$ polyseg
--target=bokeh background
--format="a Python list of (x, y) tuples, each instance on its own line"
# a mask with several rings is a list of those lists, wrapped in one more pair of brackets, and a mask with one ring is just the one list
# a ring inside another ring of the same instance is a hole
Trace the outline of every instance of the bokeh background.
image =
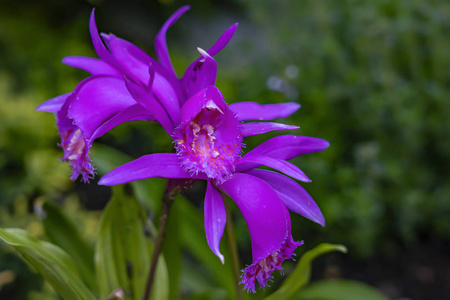
[[(348, 278), (365, 282), (377, 288), (391, 299), (450, 299), (450, 67), (450, 2), (442, 0), (346, 0), (340, 1), (324, 0), (202, 1), (188, 1), (192, 8), (168, 33), (169, 48), (178, 74), (198, 55), (196, 47), (209, 48), (226, 28), (239, 21), (239, 27), (232, 41), (216, 58), (219, 68), (217, 84), (228, 102), (252, 100), (264, 103), (299, 102), (303, 107), (285, 122), (302, 126), (295, 134), (322, 137), (332, 144), (326, 151), (298, 158), (293, 161), (314, 181), (303, 185), (320, 206), (327, 222), (325, 228), (292, 214), (293, 238), (305, 240), (305, 246), (296, 251), (299, 255), (321, 242), (344, 244), (349, 248), (348, 254), (329, 254), (316, 260), (312, 278)], [(95, 56), (88, 32), (88, 20), (91, 8), (95, 6), (99, 31), (111, 32), (136, 44), (153, 55), (153, 38), (167, 17), (185, 2), (176, 0), (145, 1), (81, 0), (54, 1), (50, 0), (0, 0), (0, 226), (25, 228), (37, 236), (45, 238), (39, 215), (39, 201), (49, 200), (63, 207), (84, 234), (94, 243), (98, 228), (98, 218), (110, 195), (110, 189), (68, 180), (69, 167), (57, 159), (62, 156), (53, 114), (34, 111), (37, 105), (47, 99), (72, 90), (87, 74), (61, 64), (61, 59), (68, 55)], [(57, 299), (47, 284), (24, 264), (10, 248), (0, 243), (0, 299)], [(98, 141), (98, 146), (113, 147), (134, 158), (148, 153), (169, 151), (171, 140), (156, 125), (134, 122), (121, 125)], [(182, 270), (179, 288), (183, 296), (201, 292), (207, 300), (215, 297), (204, 277)], [(241, 259), (245, 264), (251, 261), (250, 242), (244, 221), (237, 210), (235, 224)], [(203, 187), (196, 184), (187, 195), (201, 213)], [(201, 274), (203, 266), (186, 252), (182, 262), (184, 269), (195, 269)], [(276, 134), (268, 134), (246, 139), (247, 150)], [(287, 272), (296, 265), (286, 263)]]

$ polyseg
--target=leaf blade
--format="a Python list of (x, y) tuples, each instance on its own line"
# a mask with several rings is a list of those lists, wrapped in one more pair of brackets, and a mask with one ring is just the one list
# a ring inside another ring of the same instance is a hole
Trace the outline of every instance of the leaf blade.
[(80, 278), (76, 265), (67, 253), (56, 245), (43, 241), (37, 239), (31, 236), (24, 230), (15, 228), (5, 229), (0, 229), (0, 238), (8, 244), (15, 248), (22, 256), (27, 261), (50, 283), (58, 294), (60, 294), (64, 299), (73, 300), (96, 299)]
[[(142, 299), (148, 274), (153, 247), (153, 242), (147, 234), (152, 230), (145, 212), (135, 198), (125, 195), (123, 191), (123, 186), (114, 186), (113, 191), (113, 197), (104, 212), (101, 223), (99, 236), (95, 252), (95, 262), (101, 298), (105, 298), (112, 292), (120, 287), (130, 299)], [(159, 257), (152, 297), (156, 299), (168, 299), (168, 276), (164, 257)]]
[(295, 299), (324, 300), (357, 300), (361, 299), (370, 300), (387, 300), (387, 298), (377, 290), (369, 285), (361, 282), (350, 280), (338, 279), (340, 280), (323, 280), (315, 282), (301, 290), (296, 294)]

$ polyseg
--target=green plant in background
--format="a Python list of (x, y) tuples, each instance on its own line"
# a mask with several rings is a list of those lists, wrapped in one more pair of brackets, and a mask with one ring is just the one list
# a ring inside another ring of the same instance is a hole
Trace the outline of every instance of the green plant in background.
[[(450, 11), (449, 3), (445, 1), (381, 1), (305, 1), (300, 5), (294, 5), (293, 1), (285, 1), (280, 5), (275, 5), (275, 1), (249, 2), (251, 19), (267, 32), (270, 37), (269, 52), (276, 56), (277, 66), (296, 66), (299, 71), (297, 77), (290, 79), (280, 67), (276, 75), (298, 89), (303, 106), (303, 128), (328, 139), (333, 146), (325, 154), (328, 162), (322, 163), (311, 157), (302, 163), (324, 175), (330, 173), (336, 176), (326, 184), (327, 190), (321, 184), (313, 185), (311, 192), (322, 196), (327, 223), (332, 228), (326, 233), (330, 239), (343, 241), (362, 256), (369, 257), (381, 248), (400, 254), (406, 248), (414, 247), (421, 241), (418, 232), (429, 232), (431, 240), (447, 239), (449, 231), (442, 226), (450, 209), (450, 203), (445, 195), (449, 191), (448, 176), (443, 170), (448, 169), (449, 139), (442, 138), (450, 125), (447, 115), (450, 111), (449, 96), (449, 77), (450, 57), (448, 51), (450, 26), (447, 21)], [(267, 24), (266, 16), (282, 12), (285, 17), (281, 22)]]
[[(403, 287), (401, 291), (411, 298), (438, 297), (443, 293), (438, 267), (433, 290), (426, 290), (423, 284), (407, 284), (416, 263), (410, 253), (420, 254), (422, 264), (437, 256), (425, 254), (438, 252), (448, 240), (449, 184), (446, 172), (449, 155), (448, 139), (443, 138), (448, 130), (448, 56), (449, 10), (447, 1), (397, 1), (347, 2), (321, 1), (283, 2), (260, 1), (256, 2), (236, 2), (220, 9), (228, 14), (238, 11), (241, 25), (232, 50), (217, 58), (222, 68), (217, 84), (230, 99), (242, 100), (253, 99), (270, 102), (292, 101), (297, 96), (303, 107), (288, 123), (301, 124), (305, 134), (324, 137), (333, 145), (319, 157), (311, 156), (293, 160), (314, 174), (314, 181), (306, 187), (317, 198), (327, 221), (326, 231), (293, 217), (293, 232), (305, 239), (307, 248), (326, 240), (349, 245), (350, 252), (345, 259), (348, 264), (358, 260), (357, 268), (364, 280), (378, 285), (384, 279)], [(85, 74), (60, 65), (58, 59), (69, 53), (93, 55), (86, 34), (85, 17), (89, 10), (86, 4), (72, 4), (70, 14), (64, 6), (47, 3), (45, 12), (38, 6), (3, 7), (0, 11), (0, 69), (2, 76), (0, 123), (0, 204), (0, 224), (4, 227), (20, 227), (41, 238), (49, 240), (39, 219), (32, 215), (35, 200), (39, 198), (62, 204), (71, 221), (84, 228), (81, 235), (89, 237), (87, 243), (93, 249), (97, 235), (98, 214), (86, 218), (85, 210), (67, 209), (67, 204), (77, 206), (72, 184), (67, 179), (68, 168), (56, 160), (59, 156), (53, 118), (34, 113), (34, 107), (44, 99), (71, 89)], [(191, 201), (195, 195), (187, 194), (191, 202), (183, 200), (174, 205), (163, 251), (169, 272), (169, 298), (173, 286), (184, 297), (225, 298), (235, 290), (232, 279), (210, 251), (204, 237), (198, 203)], [(170, 141), (156, 125), (136, 124), (129, 126), (125, 124), (99, 140), (133, 155), (120, 160), (114, 150), (97, 145), (92, 152), (99, 174), (105, 174), (116, 166), (148, 152), (165, 152)], [(15, 270), (16, 282), (1, 286), (0, 297), (12, 298), (7, 292), (15, 290), (16, 299), (24, 299), (29, 290), (41, 289), (42, 282), (34, 275), (25, 273), (25, 266), (12, 256), (5, 244), (0, 247), (0, 270)], [(166, 181), (162, 179), (132, 183), (134, 195), (156, 221), (161, 207), (160, 201)], [(244, 222), (236, 218), (235, 225), (240, 254), (245, 256), (249, 243)], [(393, 262), (408, 261), (408, 271), (401, 279), (393, 278), (389, 268), (405, 269)], [(188, 21), (177, 38), (185, 43), (184, 33), (198, 29), (199, 23)], [(385, 270), (382, 277), (361, 267), (362, 256), (365, 265), (374, 264)], [(272, 286), (254, 297), (261, 298), (280, 286), (277, 276)], [(180, 51), (174, 58), (175, 67), (189, 64)], [(247, 146), (250, 150), (261, 141), (257, 138), (248, 138)], [(327, 300), (338, 294), (330, 282)], [(51, 299), (34, 291), (29, 299)], [(154, 8), (155, 15), (167, 15), (163, 8)], [(200, 27), (211, 33), (216, 27), (210, 24)], [(230, 261), (228, 249), (221, 249), (226, 261)], [(245, 31), (251, 23), (258, 25), (250, 33)], [(343, 265), (345, 276), (355, 277)], [(269, 25), (266, 20), (283, 15)], [(98, 194), (92, 194), (90, 204), (97, 200)], [(81, 201), (87, 204), (81, 189)], [(322, 277), (316, 271), (312, 278)], [(344, 286), (352, 283), (336, 281)], [(42, 293), (49, 293), (46, 284)], [(60, 12), (64, 17), (53, 17)], [(193, 50), (199, 44), (190, 44)], [(154, 17), (147, 19), (157, 23)]]
[[(214, 86), (217, 69), (216, 61), (209, 55), (216, 55), (228, 42), (238, 26), (232, 25), (207, 52), (198, 48), (201, 56), (190, 65), (181, 79), (177, 78), (167, 50), (166, 31), (189, 8), (185, 5), (171, 16), (156, 36), (155, 45), (158, 63), (134, 45), (111, 34), (99, 36), (92, 10), (89, 27), (94, 47), (100, 59), (85, 57), (66, 57), (62, 62), (89, 71), (93, 75), (82, 81), (73, 92), (51, 99), (40, 105), (37, 109), (55, 113), (64, 153), (62, 160), (70, 162), (73, 181), (80, 176), (86, 183), (94, 177), (94, 169), (89, 154), (93, 141), (121, 123), (134, 120), (157, 121), (174, 139), (176, 154), (166, 153), (147, 155), (118, 167), (102, 177), (99, 184), (114, 185), (150, 178), (160, 177), (169, 179), (162, 198), (162, 211), (156, 239), (152, 239), (154, 229), (146, 213), (135, 198), (127, 196), (120, 187), (114, 189), (114, 195), (103, 213), (95, 251), (86, 243), (73, 224), (54, 206), (48, 203), (36, 208), (38, 214), (42, 216), (46, 235), (52, 243), (37, 239), (21, 229), (0, 229), (0, 238), (13, 247), (47, 280), (59, 295), (66, 299), (169, 299), (168, 270), (161, 253), (171, 207), (180, 192), (192, 185), (193, 180), (202, 179), (207, 181), (204, 222), (208, 246), (223, 264), (224, 256), (218, 248), (227, 222), (227, 234), (231, 255), (234, 292), (228, 294), (243, 300), (243, 295), (238, 285), (244, 284), (244, 290), (255, 292), (256, 281), (262, 287), (267, 286), (274, 270), (282, 270), (281, 263), (295, 255), (294, 250), (304, 242), (295, 242), (291, 235), (289, 209), (324, 226), (323, 216), (311, 197), (294, 181), (278, 173), (254, 168), (263, 165), (302, 181), (310, 181), (303, 172), (287, 160), (303, 154), (321, 151), (328, 147), (328, 142), (317, 138), (287, 135), (268, 140), (241, 157), (243, 137), (257, 135), (276, 130), (291, 130), (299, 127), (276, 123), (264, 122), (242, 123), (249, 120), (269, 120), (290, 115), (300, 107), (296, 103), (275, 104), (263, 106), (254, 102), (242, 102), (227, 106), (219, 89)], [(253, 263), (245, 268), (239, 281), (239, 263), (233, 231), (230, 208), (220, 192), (230, 196), (243, 214), (249, 229), (252, 241)], [(278, 293), (284, 298), (290, 297), (308, 281), (311, 259), (329, 248), (310, 253)], [(177, 297), (177, 292), (172, 289), (172, 297)]]

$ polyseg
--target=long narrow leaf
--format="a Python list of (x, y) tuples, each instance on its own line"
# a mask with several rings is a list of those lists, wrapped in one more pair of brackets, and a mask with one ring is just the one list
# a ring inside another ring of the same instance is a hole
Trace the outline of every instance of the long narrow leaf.
[(13, 247), (21, 254), (24, 259), (28, 262), (50, 283), (57, 293), (67, 300), (84, 300), (95, 299), (95, 297), (83, 282), (80, 277), (76, 266), (73, 261), (67, 253), (57, 246), (47, 242), (39, 240), (29, 235), (25, 230), (12, 228), (10, 229), (0, 229), (0, 238)]
[(81, 235), (74, 224), (66, 217), (58, 207), (48, 202), (45, 202), (42, 207), (45, 212), (45, 215), (42, 221), (46, 234), (50, 241), (60, 247), (70, 255), (76, 264), (83, 280), (92, 290), (98, 292), (97, 282), (95, 278), (94, 257), (94, 252), (93, 248)]
[[(128, 299), (142, 299), (145, 289), (153, 247), (153, 243), (150, 237), (151, 228), (145, 212), (134, 198), (123, 194), (123, 186), (115, 186), (113, 190), (113, 197), (105, 210), (102, 218), (100, 231), (95, 254), (95, 260), (101, 298), (105, 298), (115, 290), (121, 288)], [(160, 257), (158, 264), (152, 295), (152, 299), (168, 299), (168, 275), (164, 259)]]
[(387, 298), (376, 289), (364, 283), (351, 280), (324, 280), (315, 282), (309, 285), (296, 294), (295, 299), (316, 300), (362, 300), (360, 299), (369, 300), (387, 300)]

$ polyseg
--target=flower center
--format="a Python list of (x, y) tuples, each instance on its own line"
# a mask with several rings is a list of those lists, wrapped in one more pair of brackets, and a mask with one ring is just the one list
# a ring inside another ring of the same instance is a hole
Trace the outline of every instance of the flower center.
[[(234, 170), (234, 164), (240, 153), (242, 138), (238, 136), (237, 125), (237, 121), (234, 122), (235, 117), (215, 108), (207, 107), (202, 109), (198, 115), (190, 121), (180, 125), (176, 130), (175, 135), (175, 147), (180, 158), (181, 165), (189, 172), (197, 173), (202, 172), (206, 174), (209, 178), (217, 180), (221, 182), (227, 179)], [(229, 120), (231, 117), (233, 122)]]

